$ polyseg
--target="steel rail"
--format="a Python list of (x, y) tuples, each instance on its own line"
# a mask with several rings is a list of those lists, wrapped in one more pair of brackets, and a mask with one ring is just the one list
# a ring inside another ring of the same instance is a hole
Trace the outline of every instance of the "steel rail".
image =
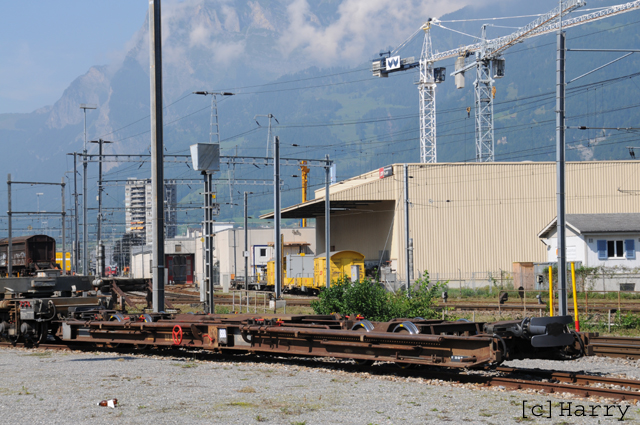
[(587, 348), (590, 355), (602, 357), (614, 357), (640, 359), (640, 338), (605, 336), (592, 336), (587, 339)]
[(606, 376), (588, 375), (575, 372), (570, 372), (550, 370), (532, 369), (526, 369), (507, 367), (498, 367), (494, 370), (504, 373), (533, 376), (537, 378), (556, 381), (562, 383), (566, 383), (582, 385), (594, 385), (592, 384), (617, 386), (626, 389), (640, 390), (640, 380), (631, 379), (617, 378)]

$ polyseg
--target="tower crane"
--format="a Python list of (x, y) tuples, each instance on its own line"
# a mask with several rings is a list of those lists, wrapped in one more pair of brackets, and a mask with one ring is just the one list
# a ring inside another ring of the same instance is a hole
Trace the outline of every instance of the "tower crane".
[[(563, 16), (586, 4), (586, 0), (563, 0), (560, 5), (509, 35), (488, 40), (486, 38), (486, 23), (482, 28), (481, 42), (442, 52), (432, 53), (430, 30), (432, 25), (442, 26), (438, 19), (429, 19), (421, 28), (425, 33), (421, 58), (417, 63), (413, 57), (402, 59), (398, 56), (391, 56), (392, 52), (383, 53), (386, 57), (372, 61), (373, 76), (386, 77), (391, 73), (420, 67), (420, 78), (418, 84), (420, 99), (420, 139), (421, 163), (436, 163), (436, 118), (435, 85), (445, 80), (445, 68), (433, 68), (437, 61), (456, 57), (455, 71), (451, 75), (455, 77), (456, 87), (460, 89), (465, 87), (464, 75), (466, 71), (476, 67), (475, 96), (475, 126), (476, 162), (494, 162), (494, 152), (493, 100), (495, 94), (494, 79), (503, 78), (505, 70), (505, 61), (502, 55), (510, 47), (527, 39), (556, 31), (560, 28), (569, 28), (635, 10), (640, 8), (640, 0), (617, 5), (562, 21)], [(399, 51), (406, 41), (393, 52)]]
[[(307, 165), (307, 161), (302, 160), (300, 163), (299, 167), (301, 171), (301, 175), (302, 197), (302, 203), (307, 202), (308, 180), (308, 175), (311, 169)], [(301, 227), (306, 228), (307, 226), (306, 220), (304, 217), (301, 221)]]

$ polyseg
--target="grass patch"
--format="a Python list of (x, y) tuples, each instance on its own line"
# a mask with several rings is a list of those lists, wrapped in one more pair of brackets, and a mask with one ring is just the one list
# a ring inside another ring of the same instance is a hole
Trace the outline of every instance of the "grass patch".
[(38, 352), (27, 354), (22, 355), (20, 356), (37, 357), (42, 357), (40, 358), (46, 357), (50, 357), (52, 352), (46, 351), (43, 352)]
[(227, 403), (227, 406), (231, 406), (247, 408), (251, 408), (258, 407), (256, 404), (248, 402), (243, 402), (239, 401), (241, 402), (233, 402)]
[(170, 365), (184, 368), (194, 368), (198, 366), (196, 363), (189, 361), (190, 362), (178, 363), (173, 363)]

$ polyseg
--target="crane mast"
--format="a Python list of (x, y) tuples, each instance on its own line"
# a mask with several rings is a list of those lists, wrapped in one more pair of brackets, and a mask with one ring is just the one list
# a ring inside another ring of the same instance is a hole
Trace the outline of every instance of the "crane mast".
[[(437, 61), (457, 57), (456, 70), (451, 75), (456, 77), (456, 85), (460, 88), (464, 88), (464, 73), (476, 66), (475, 96), (476, 120), (476, 162), (491, 162), (495, 159), (494, 148), (493, 102), (495, 93), (494, 85), (495, 79), (504, 76), (504, 60), (500, 57), (506, 49), (527, 39), (556, 31), (559, 27), (561, 16), (587, 4), (585, 0), (564, 0), (560, 5), (509, 35), (490, 40), (486, 39), (486, 24), (482, 28), (482, 38), (480, 42), (433, 54), (430, 33), (431, 24), (439, 25), (439, 21), (431, 19), (421, 27), (425, 32), (422, 54), (418, 62), (412, 57), (402, 59), (398, 56), (384, 58), (373, 61), (372, 66), (373, 76), (388, 77), (388, 74), (413, 68), (420, 66), (420, 78), (418, 84), (420, 100), (420, 145), (421, 163), (436, 163), (436, 118), (435, 85), (445, 79), (445, 68), (433, 68)], [(562, 27), (565, 29), (635, 10), (640, 8), (640, 0), (635, 0), (562, 21)], [(471, 55), (475, 56), (472, 62), (466, 65), (463, 60)]]
[(432, 55), (432, 47), (430, 33), (430, 22), (427, 22), (423, 27), (425, 34), (420, 62), (420, 76), (418, 84), (419, 93), (420, 117), (420, 163), (437, 163), (436, 140), (436, 129), (435, 84), (433, 63), (430, 59)]
[(493, 85), (494, 81), (491, 75), (490, 62), (485, 58), (486, 50), (486, 25), (482, 26), (482, 36), (483, 44), (480, 51), (476, 52), (476, 79), (474, 83), (475, 95), (475, 124), (476, 162), (493, 162), (495, 146), (494, 140), (493, 105)]

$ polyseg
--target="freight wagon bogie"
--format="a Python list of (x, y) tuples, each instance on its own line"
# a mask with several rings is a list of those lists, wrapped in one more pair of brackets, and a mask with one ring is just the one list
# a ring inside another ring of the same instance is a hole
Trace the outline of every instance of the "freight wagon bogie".
[(73, 316), (84, 310), (100, 308), (105, 298), (96, 296), (90, 278), (83, 276), (61, 276), (58, 270), (48, 272), (40, 272), (39, 276), (2, 278), (0, 282), (0, 286), (3, 290), (0, 294), (0, 337), (15, 343), (19, 341), (34, 345), (44, 342), (49, 336), (55, 334), (59, 325), (60, 321)]

